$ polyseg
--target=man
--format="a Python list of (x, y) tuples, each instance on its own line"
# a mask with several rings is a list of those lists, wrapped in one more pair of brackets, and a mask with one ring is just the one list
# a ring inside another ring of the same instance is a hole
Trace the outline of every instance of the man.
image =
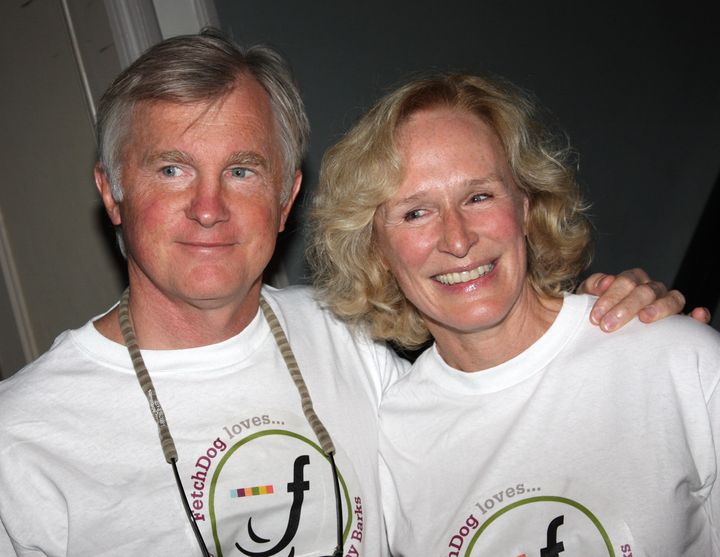
[[(309, 131), (301, 100), (282, 59), (266, 48), (242, 50), (213, 33), (167, 40), (153, 48), (120, 75), (101, 100), (98, 118), (100, 161), (94, 174), (107, 213), (119, 231), (128, 266), (129, 298), (80, 329), (63, 333), (46, 354), (0, 386), (0, 546), (19, 555), (195, 555), (204, 554), (252, 556), (339, 555), (337, 531), (344, 540), (343, 555), (387, 555), (377, 484), (377, 409), (382, 391), (405, 367), (391, 351), (340, 324), (318, 306), (307, 289), (276, 290), (261, 286), (262, 274), (300, 188), (300, 165)], [(653, 290), (645, 285), (610, 315), (633, 315)], [(675, 294), (653, 305), (660, 315), (679, 310)], [(259, 310), (262, 294), (280, 325), (266, 309)], [(304, 380), (298, 380), (288, 342)], [(307, 392), (325, 429), (318, 425)], [(336, 511), (336, 488), (342, 513)]]

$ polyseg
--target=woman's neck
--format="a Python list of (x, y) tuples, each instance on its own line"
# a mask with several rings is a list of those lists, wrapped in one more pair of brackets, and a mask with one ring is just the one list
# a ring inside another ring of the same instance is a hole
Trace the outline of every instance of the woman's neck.
[(447, 364), (459, 370), (467, 372), (482, 371), (499, 365), (521, 354), (537, 341), (550, 327), (559, 313), (563, 303), (562, 298), (557, 298), (539, 295), (528, 285), (511, 309), (501, 320), (485, 329), (469, 332), (455, 331), (429, 326), (430, 331), (434, 336), (438, 352)]

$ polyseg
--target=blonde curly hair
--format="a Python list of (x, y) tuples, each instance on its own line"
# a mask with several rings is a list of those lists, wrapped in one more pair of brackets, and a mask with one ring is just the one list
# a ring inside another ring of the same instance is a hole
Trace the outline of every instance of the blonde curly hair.
[(420, 314), (402, 293), (395, 279), (383, 263), (376, 242), (373, 226), (375, 212), (397, 191), (402, 170), (397, 148), (397, 129), (415, 113), (432, 107), (446, 107), (475, 114), (495, 131), (503, 147), (516, 184), (529, 201), (527, 239), (528, 281), (540, 295), (555, 296), (574, 287), (578, 274), (589, 265), (591, 258), (591, 228), (576, 180), (573, 154), (565, 139), (561, 140), (542, 123), (536, 104), (514, 86), (502, 80), (463, 74), (447, 74), (413, 80), (384, 97), (336, 144), (327, 151), (322, 161), (319, 183), (310, 217), (308, 258), (319, 295), (335, 314), (348, 323), (365, 327), (373, 338), (392, 341), (405, 348), (418, 347), (428, 340), (429, 334)]

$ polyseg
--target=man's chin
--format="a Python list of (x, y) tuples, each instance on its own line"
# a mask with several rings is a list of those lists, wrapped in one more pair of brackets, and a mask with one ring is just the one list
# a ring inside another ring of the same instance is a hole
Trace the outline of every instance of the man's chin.
[(182, 299), (188, 303), (200, 309), (221, 309), (229, 306), (246, 304), (251, 300), (258, 301), (261, 284), (261, 280), (259, 279), (250, 285), (235, 285), (231, 286), (226, 283), (227, 282), (215, 285), (209, 280), (193, 286), (183, 288), (179, 294)]

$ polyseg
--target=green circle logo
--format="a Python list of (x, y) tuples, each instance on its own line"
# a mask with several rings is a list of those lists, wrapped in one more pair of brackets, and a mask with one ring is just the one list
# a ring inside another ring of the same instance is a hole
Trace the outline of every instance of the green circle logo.
[[(289, 497), (283, 491), (286, 485), (289, 492), (292, 485), (298, 484), (304, 492), (310, 493), (309, 486), (321, 486), (314, 488), (319, 495), (316, 505), (321, 507), (322, 512), (316, 515), (323, 525), (314, 524), (314, 529), (328, 530), (327, 535), (334, 532), (335, 520), (334, 491), (329, 460), (316, 442), (294, 432), (278, 429), (271, 429), (249, 435), (231, 446), (219, 462), (212, 476), (208, 498), (208, 508), (217, 557), (223, 557), (220, 529), (223, 515), (229, 514), (230, 505), (240, 502), (250, 507), (263, 507), (267, 514), (267, 507), (261, 499), (270, 496)], [(343, 513), (344, 523), (343, 537), (346, 541), (350, 531), (353, 517), (349, 491), (342, 473), (338, 468), (338, 474), (344, 505)], [(250, 486), (233, 486), (229, 490), (222, 479), (237, 481), (237, 477), (249, 477)], [(288, 513), (289, 505), (284, 503), (271, 505), (272, 513)], [(244, 449), (250, 449), (253, 454), (253, 459), (242, 459), (239, 453), (245, 453)], [(327, 467), (305, 466), (317, 462), (318, 455)], [(252, 474), (238, 473), (238, 469), (245, 471), (243, 467), (254, 467)], [(295, 479), (290, 483), (285, 482), (288, 474), (292, 476), (294, 459)], [(250, 537), (255, 540), (264, 539), (250, 531)], [(311, 454), (291, 457), (309, 450)], [(232, 474), (228, 472), (232, 463), (234, 467)], [(278, 455), (288, 456), (279, 461)], [(253, 527), (249, 518), (249, 528)]]
[[(469, 557), (482, 555), (483, 551), (491, 549), (483, 543), (499, 539), (510, 541), (509, 532), (519, 531), (532, 520), (532, 530), (538, 530), (537, 524), (543, 524), (542, 532), (547, 538), (537, 547), (527, 548), (526, 555), (557, 555), (563, 552), (568, 555), (604, 555), (615, 557), (611, 541), (605, 529), (595, 515), (587, 508), (576, 501), (567, 498), (552, 496), (539, 496), (519, 500), (494, 513), (482, 523), (469, 541), (467, 548), (463, 555)], [(583, 547), (567, 547), (572, 541), (562, 541), (562, 526), (567, 515), (573, 518), (573, 540), (581, 540)], [(542, 505), (544, 518), (540, 518), (536, 512), (538, 505)], [(461, 538), (457, 543), (462, 546), (463, 542)], [(501, 531), (503, 536), (497, 536)]]

